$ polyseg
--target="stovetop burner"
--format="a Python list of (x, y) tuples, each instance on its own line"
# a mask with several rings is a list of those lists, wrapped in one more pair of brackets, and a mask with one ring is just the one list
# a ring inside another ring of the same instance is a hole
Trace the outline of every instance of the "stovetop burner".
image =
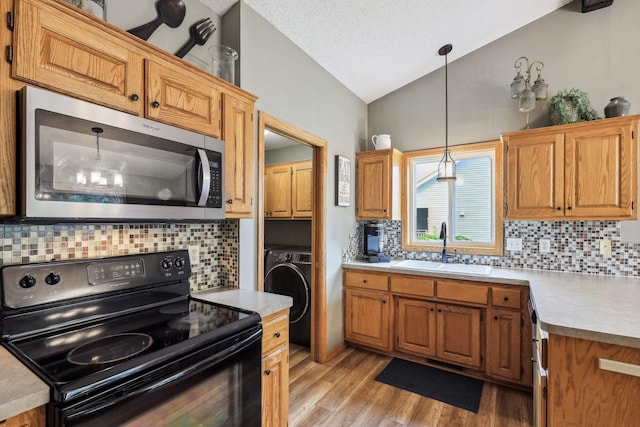
[(151, 346), (153, 342), (153, 338), (147, 334), (141, 333), (125, 333), (123, 334), (111, 335), (92, 341), (83, 344), (73, 349), (67, 354), (66, 358), (70, 363), (78, 365), (96, 365), (107, 364), (125, 360), (142, 352)]

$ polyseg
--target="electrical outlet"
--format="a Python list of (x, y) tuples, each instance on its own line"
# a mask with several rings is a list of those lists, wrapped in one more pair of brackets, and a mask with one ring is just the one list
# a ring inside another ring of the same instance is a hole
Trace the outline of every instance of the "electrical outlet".
[(522, 251), (522, 239), (520, 238), (507, 238), (506, 241), (506, 249), (512, 251)]
[(190, 263), (192, 266), (198, 264), (199, 262), (199, 247), (197, 246), (189, 246), (188, 249), (189, 253)]
[(544, 253), (549, 253), (550, 251), (550, 239), (540, 239), (539, 242), (539, 252)]
[(612, 253), (611, 240), (607, 240), (605, 239), (600, 241), (600, 254), (605, 255), (611, 255)]

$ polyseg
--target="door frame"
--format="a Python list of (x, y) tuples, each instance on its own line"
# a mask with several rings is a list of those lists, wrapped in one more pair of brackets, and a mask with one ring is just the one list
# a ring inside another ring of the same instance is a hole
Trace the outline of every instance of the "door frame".
[(268, 114), (263, 111), (258, 111), (258, 197), (257, 210), (257, 274), (259, 291), (264, 291), (264, 194), (265, 150), (264, 133), (266, 129), (313, 148), (312, 162), (313, 172), (313, 201), (311, 233), (312, 260), (311, 289), (311, 356), (312, 360), (322, 363), (327, 360), (326, 303), (326, 282), (325, 269), (326, 261), (325, 246), (327, 155), (327, 141), (293, 125)]

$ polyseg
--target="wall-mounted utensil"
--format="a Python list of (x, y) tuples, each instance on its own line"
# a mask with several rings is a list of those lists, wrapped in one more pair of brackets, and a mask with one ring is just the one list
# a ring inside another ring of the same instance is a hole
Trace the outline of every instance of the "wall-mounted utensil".
[(158, 15), (156, 18), (148, 23), (132, 29), (128, 30), (128, 32), (144, 40), (148, 40), (154, 31), (163, 23), (172, 28), (176, 28), (181, 25), (185, 17), (186, 11), (186, 7), (183, 0), (158, 0), (156, 3), (156, 8)]
[(206, 18), (198, 21), (191, 25), (189, 29), (190, 37), (188, 41), (174, 54), (182, 59), (195, 45), (204, 45), (209, 39), (216, 29), (210, 18)]

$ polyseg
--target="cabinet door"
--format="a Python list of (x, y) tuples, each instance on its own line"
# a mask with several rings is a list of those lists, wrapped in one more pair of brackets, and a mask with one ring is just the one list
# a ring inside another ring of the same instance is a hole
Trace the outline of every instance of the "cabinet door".
[(621, 218), (637, 216), (637, 209), (632, 209), (632, 203), (636, 197), (637, 169), (635, 145), (635, 135), (631, 124), (609, 125), (604, 125), (566, 133), (566, 179), (567, 184), (566, 199), (567, 215), (579, 217), (592, 217)]
[(500, 309), (492, 309), (488, 316), (487, 327), (487, 373), (492, 376), (518, 381), (521, 379), (522, 370), (521, 367), (521, 349), (522, 345), (521, 324), (521, 315), (520, 311)]
[(357, 217), (360, 219), (391, 219), (390, 194), (390, 166), (391, 160), (388, 154), (384, 153), (376, 155), (357, 157), (356, 164), (356, 178), (357, 186), (356, 190), (357, 204)]
[(450, 305), (437, 304), (437, 356), (442, 359), (450, 361), (454, 363), (476, 368), (479, 368), (481, 363), (481, 340), (480, 317), (480, 309)]
[(313, 200), (313, 175), (312, 162), (307, 162), (294, 164), (292, 170), (292, 180), (291, 184), (292, 192), (292, 216), (295, 218), (312, 218)]
[(33, 0), (16, 1), (12, 77), (72, 95), (93, 102), (138, 115), (143, 115), (143, 60), (141, 56), (129, 49), (125, 43), (106, 32), (100, 31), (90, 23), (81, 21), (57, 9)]
[(292, 214), (292, 190), (291, 186), (292, 172), (290, 165), (273, 165), (265, 167), (266, 174), (265, 197), (265, 208), (268, 212), (264, 215), (269, 218), (290, 218)]
[(40, 406), (10, 418), (0, 424), (0, 426), (5, 427), (45, 427), (46, 423), (45, 406)]
[(221, 104), (220, 95), (211, 81), (197, 76), (192, 73), (185, 73), (184, 69), (167, 62), (161, 62), (148, 60), (146, 70), (147, 91), (146, 98), (146, 114), (149, 118), (204, 134), (219, 138), (221, 134)]
[(390, 312), (389, 295), (385, 293), (373, 291), (345, 288), (345, 340), (377, 348), (385, 351), (390, 350), (390, 342), (389, 338), (390, 334)]
[(288, 347), (283, 347), (262, 360), (262, 427), (283, 427), (288, 425), (289, 376), (288, 358), (289, 354)]
[(396, 317), (397, 350), (428, 357), (436, 355), (436, 304), (431, 302), (401, 298), (397, 298)]
[(512, 135), (506, 139), (507, 149), (506, 191), (507, 201), (506, 219), (529, 218), (551, 218), (564, 216), (564, 135), (551, 133), (531, 136), (526, 134)]
[(224, 92), (223, 97), (224, 120), (223, 125), (223, 138), (225, 142), (226, 153), (225, 172), (226, 180), (227, 218), (250, 218), (253, 214), (253, 173), (254, 169), (253, 102), (244, 101)]

